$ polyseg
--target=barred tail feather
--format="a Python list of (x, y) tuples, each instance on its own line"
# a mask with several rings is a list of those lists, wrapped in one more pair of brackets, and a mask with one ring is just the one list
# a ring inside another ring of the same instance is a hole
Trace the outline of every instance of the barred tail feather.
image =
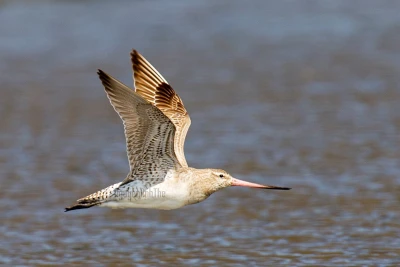
[(83, 198), (77, 200), (78, 204), (68, 207), (65, 208), (65, 212), (78, 209), (84, 209), (99, 205), (104, 202), (108, 200), (112, 195), (114, 191), (121, 183), (117, 183), (108, 187)]
[(66, 207), (64, 212), (67, 212), (73, 210), (80, 209), (84, 209), (99, 205), (100, 203), (101, 202), (96, 202), (94, 203), (90, 203), (78, 204), (68, 207)]

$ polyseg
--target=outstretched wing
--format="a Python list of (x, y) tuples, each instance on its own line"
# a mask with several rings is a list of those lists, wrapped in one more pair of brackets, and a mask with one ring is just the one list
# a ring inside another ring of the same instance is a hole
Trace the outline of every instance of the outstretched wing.
[(185, 167), (188, 167), (184, 154), (184, 146), (185, 138), (191, 122), (189, 115), (185, 108), (181, 99), (178, 95), (162, 76), (144, 57), (135, 50), (131, 51), (131, 58), (134, 75), (134, 83), (136, 92), (159, 109), (172, 121), (176, 128), (174, 139), (175, 153), (181, 165)]
[(122, 184), (125, 184), (137, 179), (146, 181), (153, 185), (162, 182), (168, 171), (168, 170), (181, 167), (175, 155), (174, 146), (175, 127), (171, 120), (158, 109), (134, 91), (99, 69), (97, 73), (104, 86), (108, 97), (112, 105), (123, 121), (127, 146), (127, 151), (131, 172)]

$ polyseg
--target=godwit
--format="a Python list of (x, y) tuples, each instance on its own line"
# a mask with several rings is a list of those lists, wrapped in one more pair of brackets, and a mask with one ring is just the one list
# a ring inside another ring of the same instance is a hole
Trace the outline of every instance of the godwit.
[(95, 206), (117, 208), (133, 208), (174, 209), (201, 202), (218, 190), (231, 186), (241, 186), (265, 189), (289, 190), (291, 188), (257, 184), (244, 181), (234, 178), (224, 170), (214, 169), (195, 169), (188, 166), (184, 154), (184, 141), (191, 121), (181, 99), (156, 69), (141, 55), (135, 49), (131, 53), (131, 59), (134, 75), (134, 91), (101, 70), (98, 70), (98, 75), (104, 87), (111, 104), (123, 121), (127, 146), (127, 153), (130, 166), (130, 171), (124, 180), (78, 200), (76, 204), (64, 210), (67, 211)]

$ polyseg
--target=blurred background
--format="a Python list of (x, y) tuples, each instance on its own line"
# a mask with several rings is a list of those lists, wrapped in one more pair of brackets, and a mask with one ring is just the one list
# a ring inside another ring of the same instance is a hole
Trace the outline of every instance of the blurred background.
[[(0, 264), (13, 265), (80, 264), (102, 266), (110, 265), (165, 266), (190, 264), (200, 266), (398, 266), (400, 262), (400, 216), (399, 211), (400, 159), (400, 28), (400, 1), (264, 1), (213, 1), (154, 0), (142, 1), (0, 1), (0, 219)], [(161, 72), (182, 98), (192, 120), (185, 147), (188, 164), (197, 168), (222, 168), (239, 178), (255, 182), (293, 187), (292, 191), (266, 191), (241, 188), (229, 188), (215, 194), (203, 203), (171, 211), (144, 210), (140, 209), (116, 210), (97, 208), (64, 213), (63, 209), (79, 198), (123, 179), (129, 170), (122, 123), (110, 105), (96, 73), (99, 67), (132, 87), (131, 67), (129, 54), (132, 48), (137, 49)]]

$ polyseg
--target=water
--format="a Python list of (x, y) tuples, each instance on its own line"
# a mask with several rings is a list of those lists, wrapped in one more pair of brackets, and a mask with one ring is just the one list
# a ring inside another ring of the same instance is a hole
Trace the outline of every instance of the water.
[[(400, 95), (399, 84), (400, 58), (399, 3), (395, 1), (207, 1), (175, 1), (148, 1), (105, 2), (97, 1), (8, 1), (0, 3), (0, 116), (0, 166), (1, 188), (0, 263), (4, 265), (112, 265), (163, 266), (179, 265), (216, 266), (398, 266), (400, 262), (399, 166)], [(293, 187), (291, 191), (266, 191), (241, 188), (229, 188), (215, 194), (202, 203), (173, 211), (92, 209), (66, 213), (62, 210), (79, 198), (123, 179), (128, 171), (122, 123), (110, 105), (96, 74), (99, 67), (131, 86), (130, 49), (137, 48), (170, 82), (183, 99), (193, 121), (185, 145), (188, 164), (198, 168), (214, 167), (226, 169), (234, 176), (251, 181)]]

